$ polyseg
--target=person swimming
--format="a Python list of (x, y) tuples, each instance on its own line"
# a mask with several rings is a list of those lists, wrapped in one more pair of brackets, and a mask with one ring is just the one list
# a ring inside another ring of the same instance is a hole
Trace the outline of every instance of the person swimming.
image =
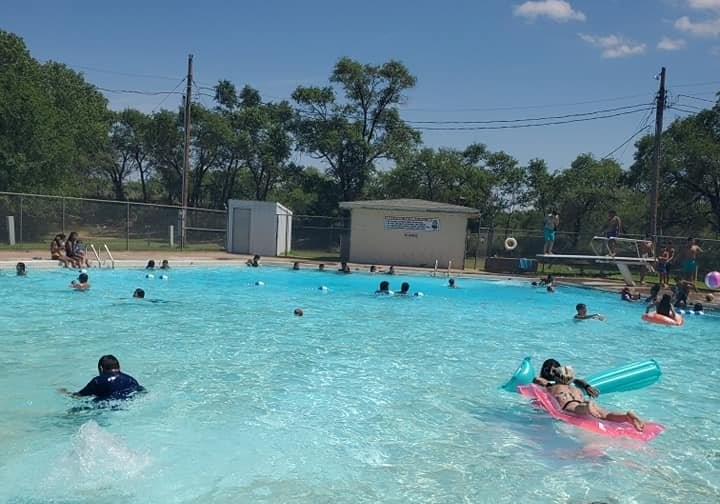
[(392, 293), (389, 288), (389, 282), (387, 281), (381, 281), (379, 285), (378, 291), (377, 289), (374, 294), (387, 295), (391, 295)]

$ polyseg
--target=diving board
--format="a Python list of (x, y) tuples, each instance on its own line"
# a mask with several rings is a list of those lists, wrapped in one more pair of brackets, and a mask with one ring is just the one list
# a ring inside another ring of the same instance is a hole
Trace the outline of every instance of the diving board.
[[(650, 240), (645, 239), (621, 238), (617, 237), (610, 238), (603, 236), (594, 236), (589, 244), (596, 255), (560, 254), (537, 254), (537, 261), (540, 263), (588, 263), (615, 264), (627, 285), (634, 286), (635, 284), (628, 266), (643, 266), (648, 268), (656, 262), (656, 258), (646, 253), (641, 253), (640, 243), (646, 244)], [(595, 242), (604, 242), (606, 247), (610, 240), (617, 243), (634, 245), (636, 256), (603, 255), (601, 251), (596, 247)], [(642, 248), (650, 251), (654, 249), (650, 246), (645, 246)]]
[(650, 257), (650, 258), (626, 256), (614, 256), (562, 254), (537, 254), (536, 256), (540, 262), (551, 262), (555, 261), (560, 262), (570, 262), (574, 260), (585, 261), (589, 261), (599, 263), (620, 263), (634, 265), (640, 265), (651, 264), (655, 262), (655, 258)]

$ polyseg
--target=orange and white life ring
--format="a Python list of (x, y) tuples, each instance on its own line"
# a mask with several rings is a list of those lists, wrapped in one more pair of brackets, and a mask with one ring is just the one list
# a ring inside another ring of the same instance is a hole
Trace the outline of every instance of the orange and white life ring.
[(518, 245), (517, 240), (513, 237), (507, 237), (504, 242), (504, 246), (507, 251), (511, 251), (515, 249)]
[(651, 312), (643, 315), (642, 318), (644, 321), (654, 323), (666, 325), (679, 326), (683, 325), (684, 321), (683, 317), (678, 313), (676, 313), (674, 318), (660, 314), (656, 312)]

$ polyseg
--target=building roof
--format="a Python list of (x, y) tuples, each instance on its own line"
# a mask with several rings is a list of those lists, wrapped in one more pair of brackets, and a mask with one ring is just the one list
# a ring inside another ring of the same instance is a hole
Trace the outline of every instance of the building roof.
[(346, 202), (341, 202), (339, 206), (345, 209), (366, 209), (396, 211), (412, 211), (419, 212), (468, 214), (479, 215), (479, 210), (463, 206), (449, 204), (417, 199), (390, 199), (386, 200), (373, 200)]

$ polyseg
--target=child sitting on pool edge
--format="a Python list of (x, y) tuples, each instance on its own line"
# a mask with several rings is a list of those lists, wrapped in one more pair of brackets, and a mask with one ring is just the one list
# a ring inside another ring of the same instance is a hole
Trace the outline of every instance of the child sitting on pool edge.
[(576, 308), (577, 313), (573, 318), (577, 320), (592, 319), (597, 319), (602, 321), (606, 320), (604, 316), (598, 313), (588, 314), (587, 311), (587, 306), (583, 303), (577, 303)]

